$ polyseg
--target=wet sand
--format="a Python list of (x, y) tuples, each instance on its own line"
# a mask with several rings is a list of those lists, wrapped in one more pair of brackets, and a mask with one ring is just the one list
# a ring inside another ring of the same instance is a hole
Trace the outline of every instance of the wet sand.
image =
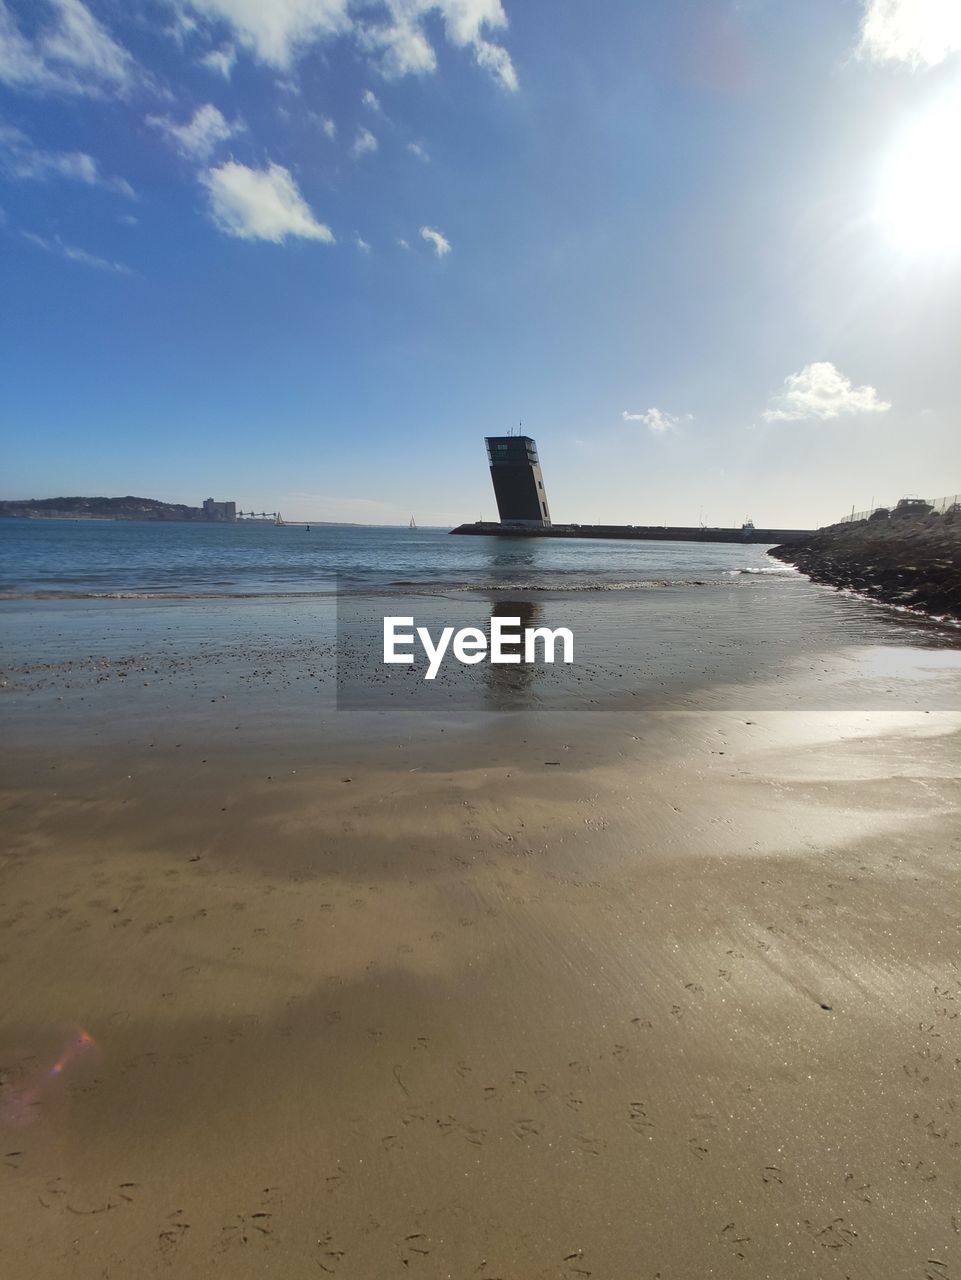
[(859, 673), (860, 708), (850, 705), (851, 651), (814, 651), (770, 681), (696, 691), (659, 707), (515, 712), (433, 721), (334, 714), (314, 736), (251, 716), (257, 735), (231, 735), (215, 691), (193, 718), (106, 683), (84, 685), (91, 740), (55, 728), (72, 722), (55, 678), (14, 707), (18, 736), (2, 748), (4, 853), (0, 883), (0, 1257), (3, 1273), (23, 1277), (266, 1276), (553, 1278), (957, 1277), (961, 1240), (961, 751), (958, 653), (908, 653), (890, 647)]

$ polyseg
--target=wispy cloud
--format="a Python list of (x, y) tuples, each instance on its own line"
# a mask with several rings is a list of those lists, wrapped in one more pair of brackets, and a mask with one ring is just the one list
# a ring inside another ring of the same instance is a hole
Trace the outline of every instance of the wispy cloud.
[(369, 25), (360, 29), (357, 36), (363, 48), (378, 54), (381, 73), (388, 79), (398, 79), (408, 75), (425, 75), (436, 71), (437, 59), (433, 47), (416, 19), (395, 12), (393, 20)]
[(0, 123), (0, 167), (10, 178), (41, 181), (53, 178), (61, 178), (107, 189), (132, 199), (136, 198), (134, 190), (125, 179), (103, 174), (96, 159), (87, 153), (76, 151), (69, 152), (49, 151), (36, 147), (25, 133), (16, 127)]
[(361, 237), (359, 233), (355, 232), (353, 236), (353, 240), (356, 247), (359, 251), (365, 254), (369, 254), (371, 251), (371, 245)]
[(216, 225), (228, 235), (247, 240), (263, 240), (279, 244), (289, 237), (310, 239), (328, 243), (335, 242), (331, 229), (317, 220), (287, 169), (277, 164), (269, 164), (266, 169), (254, 169), (232, 161), (203, 173), (201, 180), (208, 191), (211, 215)]
[(190, 120), (180, 125), (167, 116), (147, 116), (147, 123), (160, 130), (175, 147), (188, 158), (200, 162), (208, 160), (220, 143), (243, 131), (245, 127), (242, 122), (229, 123), (215, 105), (206, 104), (198, 108)]
[(212, 50), (200, 58), (200, 63), (221, 76), (225, 80), (230, 80), (233, 68), (236, 62), (237, 53), (234, 45), (228, 44), (222, 48)]
[(478, 65), (490, 72), (503, 88), (514, 93), (519, 87), (518, 78), (510, 56), (505, 48), (485, 40), (478, 40), (473, 44), (475, 59)]
[(439, 230), (426, 226), (422, 226), (419, 232), (420, 236), (432, 247), (437, 257), (442, 258), (451, 252), (451, 244)]
[(109, 33), (80, 0), (49, 0), (46, 7), (49, 19), (32, 38), (25, 36), (4, 0), (0, 0), (0, 81), (15, 89), (34, 92), (56, 92), (100, 97), (108, 93), (127, 93), (140, 77), (134, 59)]
[(364, 106), (377, 113), (382, 113), (382, 108), (380, 101), (375, 93), (368, 88), (362, 95), (361, 101)]
[(409, 242), (403, 237), (398, 237), (395, 242), (398, 247), (404, 250), (409, 250), (410, 246)]
[(761, 415), (766, 422), (797, 421), (808, 419), (828, 420), (850, 415), (887, 412), (892, 407), (890, 403), (881, 400), (876, 389), (871, 385), (856, 386), (830, 362), (814, 362), (786, 378), (783, 391), (772, 399), (770, 408)]
[(407, 144), (408, 152), (424, 163), (430, 163), (430, 156), (425, 146), (421, 142), (413, 141)]
[(935, 66), (961, 50), (961, 4), (956, 0), (863, 0), (863, 13), (858, 51), (860, 57), (878, 63), (903, 63), (916, 67)]
[(94, 268), (128, 276), (134, 275), (129, 267), (119, 262), (106, 259), (66, 243), (58, 235), (51, 240), (29, 231), (20, 231), (23, 238), (46, 252), (60, 256), (68, 260)]
[(674, 430), (683, 422), (694, 420), (690, 414), (677, 416), (654, 406), (644, 411), (636, 412), (624, 410), (621, 415), (623, 421), (631, 423), (640, 423), (644, 425), (654, 434), (664, 434)]
[(357, 159), (378, 150), (378, 140), (370, 130), (365, 127), (359, 127), (349, 152), (353, 158)]

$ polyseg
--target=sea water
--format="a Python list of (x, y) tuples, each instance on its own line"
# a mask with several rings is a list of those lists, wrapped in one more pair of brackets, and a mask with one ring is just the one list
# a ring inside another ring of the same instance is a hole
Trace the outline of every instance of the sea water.
[(401, 590), (526, 588), (532, 590), (616, 590), (653, 583), (694, 583), (720, 580), (740, 574), (790, 574), (792, 570), (770, 559), (760, 545), (469, 536), (451, 536), (448, 530), (372, 527), (345, 525), (280, 526), (252, 521), (223, 524), (27, 519), (0, 519), (0, 598), (42, 598), (259, 596), (322, 593), (355, 589)]

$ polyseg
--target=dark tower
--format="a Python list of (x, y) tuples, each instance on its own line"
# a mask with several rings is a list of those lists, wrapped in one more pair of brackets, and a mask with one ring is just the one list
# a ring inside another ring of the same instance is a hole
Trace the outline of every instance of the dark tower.
[(501, 523), (519, 524), (549, 528), (551, 521), (535, 440), (529, 436), (514, 436), (486, 437), (486, 443), (492, 480)]

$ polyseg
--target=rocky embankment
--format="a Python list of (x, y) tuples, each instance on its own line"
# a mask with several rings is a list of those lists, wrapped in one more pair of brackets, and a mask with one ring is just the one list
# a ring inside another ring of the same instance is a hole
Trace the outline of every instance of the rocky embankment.
[(895, 518), (834, 525), (796, 543), (770, 548), (769, 554), (798, 568), (814, 581), (856, 591), (876, 600), (916, 609), (934, 616), (948, 616), (961, 620), (961, 513), (902, 519)]

